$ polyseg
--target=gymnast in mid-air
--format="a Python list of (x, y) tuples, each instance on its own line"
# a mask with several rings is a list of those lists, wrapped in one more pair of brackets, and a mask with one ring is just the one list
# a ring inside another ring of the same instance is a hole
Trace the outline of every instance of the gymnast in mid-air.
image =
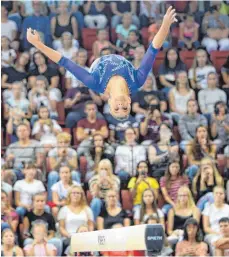
[(50, 59), (72, 73), (73, 75), (90, 89), (98, 93), (109, 95), (108, 103), (110, 107), (110, 112), (113, 117), (117, 119), (124, 119), (128, 117), (131, 109), (131, 103), (130, 94), (137, 91), (145, 82), (149, 72), (151, 71), (155, 58), (168, 34), (172, 23), (177, 21), (176, 18), (175, 8), (169, 7), (163, 19), (163, 22), (158, 32), (149, 46), (139, 68), (135, 69), (133, 65), (122, 56), (113, 54), (104, 56), (94, 61), (89, 72), (72, 61), (62, 55), (58, 52), (50, 48), (43, 44), (37, 32), (31, 28), (27, 29), (27, 40)]

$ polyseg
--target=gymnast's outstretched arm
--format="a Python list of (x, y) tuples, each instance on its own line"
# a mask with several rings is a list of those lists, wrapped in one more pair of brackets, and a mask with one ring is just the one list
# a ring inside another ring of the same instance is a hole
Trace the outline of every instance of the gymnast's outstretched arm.
[(164, 41), (168, 35), (170, 28), (171, 24), (175, 21), (177, 21), (175, 17), (176, 16), (175, 9), (174, 9), (170, 6), (167, 11), (164, 17), (163, 22), (158, 32), (155, 36), (152, 43), (149, 47), (144, 57), (138, 70), (137, 71), (137, 78), (139, 82), (139, 84), (141, 87), (144, 83), (148, 75), (152, 68), (155, 59), (158, 52), (162, 46)]
[(95, 85), (93, 76), (87, 71), (83, 68), (78, 65), (67, 58), (66, 57), (62, 57), (60, 53), (56, 51), (42, 43), (42, 42), (38, 33), (34, 30), (33, 32), (31, 28), (27, 29), (27, 40), (54, 62), (57, 63), (65, 68), (69, 71), (79, 80), (89, 88), (94, 90)]

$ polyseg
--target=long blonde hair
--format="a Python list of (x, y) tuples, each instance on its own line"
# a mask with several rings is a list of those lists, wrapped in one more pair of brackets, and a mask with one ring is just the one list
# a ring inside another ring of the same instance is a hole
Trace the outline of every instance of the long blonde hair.
[(80, 189), (81, 193), (81, 199), (79, 204), (81, 208), (83, 208), (87, 206), (88, 206), (87, 201), (83, 188), (79, 185), (73, 185), (69, 188), (67, 197), (66, 201), (66, 205), (70, 205), (71, 203), (71, 194), (73, 190), (77, 188), (78, 189)]
[(197, 196), (197, 186), (198, 180), (199, 180), (201, 176), (202, 168), (205, 165), (210, 165), (213, 170), (213, 175), (217, 186), (223, 186), (224, 184), (224, 183), (223, 179), (218, 170), (216, 166), (214, 161), (210, 158), (208, 157), (206, 157), (202, 159), (201, 158), (200, 165), (199, 169), (196, 175), (193, 180), (192, 186), (192, 190), (195, 196), (196, 194)]
[(101, 168), (106, 168), (108, 173), (107, 173), (109, 177), (113, 177), (114, 176), (113, 173), (113, 167), (111, 161), (108, 159), (104, 159), (100, 161), (98, 165), (97, 172), (98, 176), (99, 174), (99, 170), (103, 169)]
[[(195, 202), (194, 202), (192, 194), (190, 190), (187, 186), (183, 186), (179, 188), (177, 195), (181, 192), (187, 193), (188, 195), (188, 201), (187, 208), (192, 209), (196, 207)], [(182, 207), (179, 201), (179, 197), (178, 196), (176, 201), (175, 208), (176, 209), (182, 209)]]

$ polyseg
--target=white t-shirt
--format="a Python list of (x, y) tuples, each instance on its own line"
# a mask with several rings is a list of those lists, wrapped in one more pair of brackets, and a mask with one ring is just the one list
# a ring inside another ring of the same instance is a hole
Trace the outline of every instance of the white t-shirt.
[(72, 59), (74, 57), (75, 53), (79, 52), (78, 51), (78, 48), (74, 46), (72, 47), (71, 48), (67, 50), (63, 48), (62, 47), (57, 49), (57, 51), (61, 53), (61, 55), (69, 59)]
[(69, 234), (71, 234), (76, 233), (76, 232), (81, 225), (86, 224), (87, 224), (88, 221), (93, 221), (93, 215), (92, 211), (89, 207), (85, 207), (80, 213), (76, 214), (71, 211), (68, 206), (63, 206), (59, 212), (58, 216), (58, 220), (64, 220), (65, 222), (65, 228)]
[[(71, 79), (71, 87), (74, 88), (78, 87), (82, 82), (79, 81), (71, 72), (67, 71), (65, 77), (66, 79), (69, 78)], [(82, 67), (87, 71), (89, 71), (89, 68), (85, 66), (86, 67)]]
[(207, 206), (201, 214), (209, 217), (210, 226), (213, 231), (220, 232), (219, 221), (221, 218), (225, 217), (229, 218), (229, 206), (228, 204), (224, 204), (224, 207), (220, 209), (216, 208), (217, 207), (213, 204)]
[(27, 205), (31, 205), (32, 203), (32, 196), (38, 193), (44, 192), (46, 191), (44, 186), (42, 182), (38, 180), (35, 180), (31, 183), (27, 183), (24, 178), (23, 180), (20, 180), (15, 183), (13, 190), (17, 192), (20, 192), (20, 202), (23, 204)]
[(189, 101), (192, 97), (194, 93), (194, 92), (191, 88), (187, 95), (181, 95), (177, 89), (176, 88), (172, 88), (171, 90), (171, 94), (173, 94), (174, 98), (175, 106), (177, 110), (183, 112), (187, 112), (187, 105), (188, 99)]
[[(196, 71), (196, 79), (197, 85), (198, 83), (201, 87), (201, 89), (204, 89), (208, 87), (207, 84), (207, 77), (210, 72), (216, 72), (216, 70), (213, 66), (209, 65), (202, 67), (197, 67), (195, 73)], [(194, 79), (194, 70), (192, 67), (189, 71), (188, 75), (189, 79)]]
[[(141, 208), (140, 208), (136, 209), (136, 210), (134, 214), (134, 219), (140, 220), (141, 214)], [(158, 212), (159, 219), (164, 218), (164, 216), (163, 212), (159, 209), (157, 209), (157, 214)], [(143, 217), (143, 220), (141, 221), (145, 222), (148, 218), (150, 215), (145, 214)], [(152, 214), (155, 215), (156, 215), (156, 213)]]
[(5, 36), (9, 38), (11, 42), (13, 40), (13, 36), (12, 32), (15, 31), (17, 31), (17, 26), (15, 22), (11, 20), (9, 20), (5, 23), (1, 23), (1, 36)]
[(10, 57), (13, 57), (15, 60), (16, 56), (16, 53), (14, 49), (8, 49), (10, 50), (5, 50), (3, 51), (2, 49), (1, 54), (1, 61), (2, 67), (9, 67), (12, 66), (8, 64), (4, 61), (9, 61)]
[[(58, 195), (60, 199), (60, 200), (65, 199), (67, 198), (68, 190), (63, 186), (63, 182), (60, 180), (51, 187), (52, 192), (56, 192)], [(80, 184), (78, 182), (74, 181), (73, 180), (73, 185), (77, 185), (80, 186)]]

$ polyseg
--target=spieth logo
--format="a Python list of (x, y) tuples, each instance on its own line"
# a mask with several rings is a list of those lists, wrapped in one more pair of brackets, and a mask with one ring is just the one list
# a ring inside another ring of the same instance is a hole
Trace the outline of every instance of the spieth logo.
[(98, 235), (98, 244), (101, 245), (105, 245), (105, 236), (103, 235)]
[(147, 239), (148, 241), (155, 240), (153, 241), (159, 240), (163, 240), (163, 237), (161, 236), (148, 236)]

